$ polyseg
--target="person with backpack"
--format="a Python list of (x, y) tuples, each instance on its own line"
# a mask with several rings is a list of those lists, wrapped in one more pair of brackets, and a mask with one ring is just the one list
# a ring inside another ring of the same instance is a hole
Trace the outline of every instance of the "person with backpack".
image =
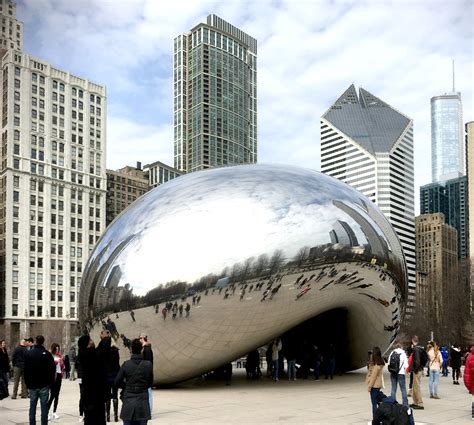
[(374, 347), (372, 351), (372, 356), (368, 366), (368, 370), (366, 378), (366, 382), (368, 390), (369, 391), (372, 405), (372, 416), (374, 420), (376, 413), (378, 406), (377, 401), (380, 391), (384, 384), (383, 379), (383, 370), (385, 363), (382, 357), (381, 351), (379, 347)]
[(410, 357), (409, 362), (409, 367), (411, 371), (413, 371), (414, 376), (413, 383), (413, 403), (409, 406), (414, 409), (418, 409), (422, 410), (424, 409), (422, 397), (421, 392), (421, 378), (423, 374), (423, 369), (427, 362), (428, 358), (427, 354), (423, 347), (418, 346), (418, 338), (415, 334), (412, 338), (412, 345), (413, 351)]
[(466, 359), (464, 373), (464, 383), (467, 389), (472, 396), (472, 405), (471, 409), (472, 409), (471, 415), (474, 422), (474, 345), (473, 345)]
[(388, 371), (390, 372), (391, 386), (391, 397), (396, 400), (397, 385), (399, 386), (401, 392), (403, 405), (407, 407), (409, 406), (406, 387), (406, 381), (405, 377), (406, 371), (408, 367), (408, 359), (406, 354), (403, 348), (400, 340), (397, 340), (394, 345), (394, 349), (391, 353), (388, 359)]
[(433, 340), (432, 347), (428, 352), (429, 362), (429, 367), (430, 371), (429, 382), (430, 398), (439, 399), (438, 394), (438, 389), (440, 374), (441, 366), (443, 362), (443, 359), (437, 343)]

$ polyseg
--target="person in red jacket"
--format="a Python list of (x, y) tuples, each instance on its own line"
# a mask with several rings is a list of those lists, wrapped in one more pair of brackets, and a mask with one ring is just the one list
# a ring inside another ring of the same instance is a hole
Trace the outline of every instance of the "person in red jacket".
[(467, 357), (465, 365), (464, 376), (464, 383), (467, 389), (472, 396), (472, 419), (474, 422), (474, 346), (472, 346), (470, 352), (470, 353)]

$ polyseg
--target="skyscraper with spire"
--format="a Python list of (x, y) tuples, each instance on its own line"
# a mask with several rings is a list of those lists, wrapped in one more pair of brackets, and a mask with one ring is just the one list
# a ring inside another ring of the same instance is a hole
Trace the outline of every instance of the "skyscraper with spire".
[(413, 120), (362, 88), (357, 92), (353, 83), (321, 117), (321, 172), (344, 181), (358, 190), (379, 206), (392, 225), (401, 242), (408, 269), (409, 289), (408, 311), (413, 310), (416, 284), (415, 263), (414, 193), (413, 136)]
[(443, 95), (435, 96), (431, 98), (431, 135), (432, 157), (432, 181), (437, 182), (459, 177), (465, 174), (465, 158), (463, 117), (461, 93), (455, 91), (455, 85), (454, 62), (453, 64), (453, 84), (452, 91)]

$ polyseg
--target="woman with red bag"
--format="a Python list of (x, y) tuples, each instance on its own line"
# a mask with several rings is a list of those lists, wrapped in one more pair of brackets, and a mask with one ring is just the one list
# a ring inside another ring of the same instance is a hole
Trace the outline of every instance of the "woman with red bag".
[(63, 358), (60, 352), (60, 346), (56, 343), (52, 343), (50, 351), (54, 359), (54, 362), (56, 366), (56, 375), (55, 380), (50, 390), (50, 397), (48, 403), (48, 412), (54, 400), (53, 414), (49, 416), (49, 420), (53, 419), (58, 419), (60, 416), (56, 414), (58, 403), (60, 390), (65, 367)]
[(472, 346), (469, 354), (466, 359), (465, 367), (464, 372), (464, 383), (467, 389), (472, 396), (472, 419), (474, 422), (474, 346)]

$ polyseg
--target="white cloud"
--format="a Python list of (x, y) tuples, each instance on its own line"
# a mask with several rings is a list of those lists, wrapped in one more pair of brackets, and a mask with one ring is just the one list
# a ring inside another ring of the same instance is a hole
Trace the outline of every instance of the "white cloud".
[[(319, 169), (319, 117), (352, 82), (363, 87), (412, 118), (415, 125), (415, 187), (431, 181), (430, 163), (424, 159), (430, 154), (430, 98), (451, 90), (451, 60), (456, 59), (457, 89), (463, 94), (465, 122), (473, 119), (473, 31), (472, 22), (473, 2), (466, 0), (409, 2), (372, 0), (358, 1), (331, 0), (307, 1), (284, 0), (225, 1), (89, 0), (65, 1), (55, 0), (20, 0), (17, 9), (25, 24), (28, 51), (72, 72), (107, 85), (109, 101), (108, 138), (109, 167), (116, 168), (126, 164), (131, 155), (145, 162), (161, 160), (172, 164), (172, 59), (173, 37), (204, 21), (208, 13), (214, 12), (258, 39), (258, 98), (259, 162), (285, 162)], [(134, 140), (133, 146), (122, 139)]]

